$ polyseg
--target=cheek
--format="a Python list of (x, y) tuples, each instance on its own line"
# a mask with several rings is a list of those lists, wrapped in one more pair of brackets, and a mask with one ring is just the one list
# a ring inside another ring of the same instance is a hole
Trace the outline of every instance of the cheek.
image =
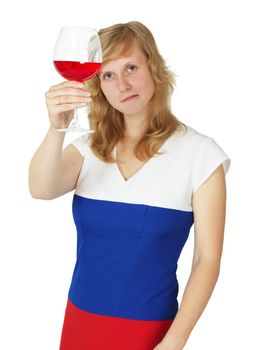
[(146, 82), (146, 86), (147, 86), (148, 93), (150, 96), (151, 97), (153, 96), (155, 88), (153, 79), (151, 78), (153, 77), (149, 77)]
[(111, 100), (111, 96), (113, 96), (112, 90), (113, 89), (109, 87), (111, 86), (107, 85), (101, 84), (101, 89), (107, 100), (109, 101)]
[(103, 86), (103, 84), (101, 84), (101, 89), (106, 99), (110, 105), (116, 109), (118, 109), (117, 101), (116, 100), (117, 92), (115, 91), (114, 84), (110, 83), (108, 83)]
[(140, 92), (143, 91), (147, 92), (148, 95), (152, 95), (154, 91), (154, 83), (152, 78), (150, 75), (146, 75), (144, 76), (140, 76), (136, 78), (134, 84), (132, 84), (136, 86), (136, 87)]

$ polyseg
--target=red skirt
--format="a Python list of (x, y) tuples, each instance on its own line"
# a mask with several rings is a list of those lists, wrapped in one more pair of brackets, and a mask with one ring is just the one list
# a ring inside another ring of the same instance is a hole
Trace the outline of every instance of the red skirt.
[(65, 312), (65, 316), (62, 331), (60, 346), (60, 350), (133, 350), (151, 350), (159, 344), (164, 337), (171, 325), (173, 320), (154, 321), (138, 320), (116, 317), (100, 315), (81, 310), (74, 305), (68, 300)]

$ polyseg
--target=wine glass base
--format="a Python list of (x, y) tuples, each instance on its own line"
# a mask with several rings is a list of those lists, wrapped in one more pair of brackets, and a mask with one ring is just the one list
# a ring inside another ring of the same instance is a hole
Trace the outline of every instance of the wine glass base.
[(90, 129), (85, 129), (81, 127), (76, 127), (74, 128), (65, 128), (57, 129), (57, 131), (62, 132), (69, 132), (84, 133), (92, 133), (95, 131)]

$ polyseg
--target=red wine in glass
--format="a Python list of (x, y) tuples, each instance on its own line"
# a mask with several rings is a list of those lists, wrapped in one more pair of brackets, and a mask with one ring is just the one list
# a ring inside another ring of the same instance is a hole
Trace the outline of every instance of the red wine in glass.
[[(96, 29), (88, 27), (62, 27), (58, 35), (54, 49), (53, 60), (54, 66), (58, 73), (66, 79), (76, 81), (83, 82), (94, 77), (101, 67), (102, 59), (102, 51), (99, 36)], [(93, 130), (81, 128), (78, 118), (78, 109), (75, 109), (74, 117), (68, 128), (57, 129), (60, 131), (89, 132), (93, 132)]]
[(54, 61), (54, 63), (55, 67), (59, 74), (63, 76), (65, 79), (70, 80), (75, 80), (81, 82), (82, 82), (91, 78), (99, 71), (101, 64), (102, 63), (94, 62), (87, 62), (83, 63), (72, 61)]

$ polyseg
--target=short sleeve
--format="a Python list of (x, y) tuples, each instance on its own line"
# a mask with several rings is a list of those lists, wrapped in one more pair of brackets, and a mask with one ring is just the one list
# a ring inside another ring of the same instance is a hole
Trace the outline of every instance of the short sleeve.
[(216, 169), (219, 165), (223, 165), (225, 176), (228, 171), (231, 164), (231, 160), (221, 147), (217, 144), (215, 140), (207, 136), (202, 143), (197, 151), (195, 158), (192, 175), (192, 181), (191, 179), (192, 187), (192, 193), (194, 193), (209, 177)]
[(71, 143), (81, 154), (84, 158), (87, 152), (88, 144), (88, 137), (85, 135), (83, 135), (75, 139)]

